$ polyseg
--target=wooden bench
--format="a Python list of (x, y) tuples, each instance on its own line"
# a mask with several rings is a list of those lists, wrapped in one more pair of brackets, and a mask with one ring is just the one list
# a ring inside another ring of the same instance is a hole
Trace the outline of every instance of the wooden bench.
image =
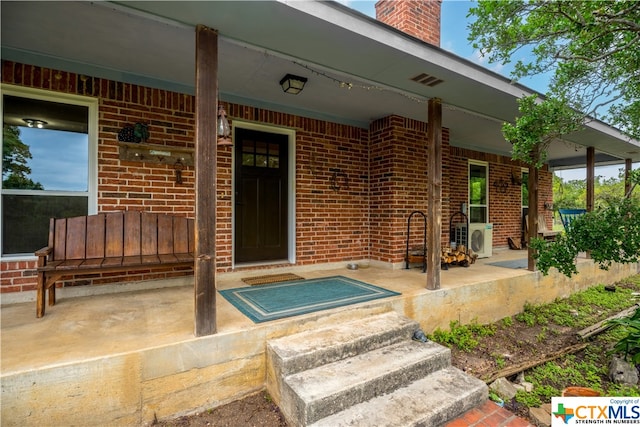
[(55, 284), (61, 276), (164, 267), (194, 266), (195, 231), (193, 219), (160, 214), (130, 211), (58, 219), (50, 218), (49, 242), (48, 246), (34, 253), (38, 256), (37, 277), (37, 318), (44, 316), (46, 291), (49, 290), (48, 301), (50, 306), (55, 305)]

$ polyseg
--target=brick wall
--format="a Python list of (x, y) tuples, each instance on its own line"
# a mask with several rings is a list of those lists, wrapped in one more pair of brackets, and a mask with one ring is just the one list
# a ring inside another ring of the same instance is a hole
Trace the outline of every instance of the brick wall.
[[(412, 215), (410, 227), (408, 223), (410, 214), (414, 211), (420, 211), (426, 214), (427, 204), (428, 155), (427, 148), (427, 123), (408, 119), (397, 116), (390, 116), (373, 122), (371, 126), (371, 258), (380, 261), (394, 263), (402, 262), (405, 258), (407, 243), (407, 234), (409, 230), (409, 249), (422, 248), (424, 240), (424, 220), (420, 214)], [(443, 188), (443, 219), (449, 216), (448, 188)], [(447, 161), (449, 155), (448, 138), (448, 130), (443, 132), (443, 161)], [(443, 166), (443, 179), (447, 179), (449, 171)], [(443, 229), (443, 242), (446, 237)]]
[[(117, 135), (122, 126), (139, 122), (149, 123), (150, 137), (148, 143), (169, 147), (194, 148), (195, 132), (195, 100), (192, 96), (10, 62), (2, 61), (2, 82), (17, 85), (60, 92), (98, 97), (98, 211), (135, 210), (168, 213), (193, 217), (195, 204), (193, 167), (185, 167), (182, 172), (182, 184), (175, 182), (175, 171), (172, 165), (125, 161), (119, 158)], [(312, 264), (369, 258), (368, 159), (368, 130), (233, 104), (226, 104), (231, 123), (234, 118), (294, 129), (296, 133), (296, 184), (297, 264)], [(229, 271), (232, 266), (232, 147), (219, 147), (217, 154), (217, 271)], [(1, 292), (35, 290), (35, 261), (2, 262)], [(62, 278), (65, 286), (122, 281), (134, 281), (183, 275), (182, 271), (153, 270), (97, 275), (89, 279)], [(334, 173), (338, 174), (337, 185), (331, 181)]]
[[(452, 210), (458, 211), (462, 203), (468, 203), (468, 160), (475, 160), (489, 162), (489, 222), (493, 223), (493, 247), (508, 247), (507, 237), (512, 237), (519, 240), (522, 234), (521, 211), (522, 207), (521, 192), (521, 185), (511, 183), (512, 172), (520, 179), (523, 164), (514, 162), (508, 157), (468, 150), (456, 147), (450, 147), (451, 156), (449, 167), (451, 174), (449, 181), (449, 191)], [(538, 212), (543, 213), (548, 228), (552, 229), (552, 212), (544, 210), (544, 201), (552, 201), (552, 173), (545, 167), (539, 172), (539, 203)], [(507, 183), (508, 187), (496, 186), (496, 183)]]
[(540, 170), (539, 177), (539, 197), (538, 202), (539, 222), (544, 221), (550, 231), (553, 227), (554, 214), (553, 210), (545, 209), (545, 203), (553, 203), (553, 173), (548, 171), (547, 166), (542, 170)]
[[(119, 130), (126, 125), (141, 122), (149, 124), (150, 136), (148, 143), (169, 147), (193, 148), (195, 139), (194, 118), (195, 103), (192, 96), (97, 78), (7, 61), (2, 61), (2, 82), (27, 87), (64, 93), (94, 97), (98, 98), (98, 212), (105, 212), (123, 210), (143, 210), (151, 212), (167, 213), (194, 217), (194, 167), (184, 167), (182, 184), (176, 183), (173, 165), (123, 161), (119, 159), (117, 135)], [(36, 287), (35, 261), (1, 262), (2, 276), (0, 292), (10, 292), (32, 290)], [(107, 273), (77, 280), (72, 277), (63, 278), (62, 282), (67, 286), (91, 283), (105, 283), (166, 278), (185, 275), (181, 269), (156, 269), (122, 273)]]
[(143, 210), (161, 213), (171, 213), (193, 217), (194, 209), (193, 191), (194, 185), (193, 167), (185, 167), (182, 173), (184, 183), (176, 184), (173, 165), (153, 164), (145, 162), (129, 162), (119, 160), (117, 133), (125, 125), (140, 122), (149, 124), (150, 136), (149, 143), (170, 147), (194, 148), (195, 133), (194, 100), (192, 96), (97, 78), (62, 71), (3, 61), (2, 66), (2, 82), (28, 87), (66, 93), (95, 97), (99, 100), (98, 115), (98, 211), (103, 212), (122, 210)]
[(116, 99), (100, 98), (99, 106), (98, 187), (98, 211), (136, 210), (183, 215), (193, 217), (194, 211), (194, 170), (192, 166), (184, 166), (182, 172), (182, 183), (176, 183), (174, 165), (143, 162), (124, 161), (119, 159), (118, 131), (126, 125), (140, 122), (149, 124), (150, 137), (147, 143), (167, 147), (168, 151), (173, 147), (194, 149), (195, 132), (194, 101), (192, 97), (182, 97), (183, 101), (174, 106), (169, 102), (163, 102), (169, 94), (163, 91), (152, 91), (133, 85), (123, 85), (125, 89), (134, 93), (149, 94), (142, 103), (135, 96)]
[(377, 19), (382, 22), (433, 45), (440, 46), (441, 0), (379, 0), (375, 5)]
[[(369, 258), (369, 226), (368, 131), (364, 129), (255, 108), (231, 105), (228, 111), (229, 116), (238, 119), (294, 129), (296, 134), (296, 264), (303, 265), (344, 261)], [(218, 245), (231, 245), (231, 233), (222, 233), (218, 230)], [(231, 264), (231, 250), (224, 255), (218, 254), (218, 267)], [(231, 150), (224, 152), (218, 151), (219, 162), (228, 157), (230, 162)], [(223, 221), (231, 220), (230, 213)]]
[[(292, 129), (296, 132), (296, 264), (305, 265), (368, 259), (391, 263), (403, 262), (406, 247), (407, 218), (414, 209), (426, 212), (427, 170), (427, 123), (394, 116), (374, 121), (368, 130), (235, 104), (225, 104), (230, 121), (239, 120)], [(141, 210), (194, 217), (194, 168), (184, 167), (182, 184), (176, 183), (173, 165), (119, 160), (117, 134), (124, 125), (139, 122), (150, 123), (151, 143), (169, 147), (194, 148), (195, 130), (194, 114), (195, 102), (192, 96), (3, 61), (1, 82), (41, 89), (96, 97), (99, 103), (98, 208), (100, 212), (119, 210)], [(513, 165), (508, 158), (449, 147), (448, 131), (444, 128), (443, 135), (442, 243), (449, 242), (448, 229), (450, 214), (467, 201), (468, 158), (490, 162), (490, 181), (497, 179), (509, 180)], [(217, 267), (219, 272), (230, 271), (232, 264), (232, 147), (219, 147), (217, 153)], [(506, 237), (519, 232), (519, 187), (510, 186), (504, 194), (490, 186), (490, 219), (494, 224), (494, 246), (506, 246)], [(35, 261), (3, 261), (0, 266), (2, 273), (0, 292), (35, 290)], [(76, 280), (65, 278), (64, 286), (84, 284), (143, 280), (184, 275), (186, 271), (169, 269), (97, 275)], [(541, 210), (545, 201), (551, 200), (551, 174), (543, 171), (541, 175)], [(422, 242), (422, 222), (415, 216), (409, 246), (420, 246)], [(551, 227), (551, 216), (547, 214), (547, 224)]]
[[(424, 209), (425, 195), (421, 194), (418, 198), (413, 200), (413, 205), (408, 212), (404, 209), (400, 209), (401, 200), (399, 200), (398, 194), (403, 177), (399, 173), (397, 169), (397, 157), (402, 154), (399, 145), (399, 128), (405, 119), (397, 116), (393, 116), (377, 120), (370, 127), (371, 133), (370, 137), (371, 191), (370, 196), (371, 228), (370, 232), (371, 244), (371, 259), (390, 263), (401, 259), (401, 240), (406, 228), (405, 222), (408, 214), (415, 209)], [(426, 170), (426, 147), (421, 154), (417, 153), (415, 158), (422, 162), (422, 171)], [(420, 182), (427, 182), (423, 179), (416, 183), (416, 188), (421, 185)], [(423, 138), (426, 138), (426, 133), (423, 129)]]
[[(493, 245), (500, 247), (504, 247), (508, 245), (507, 237), (512, 237), (515, 241), (520, 241), (522, 235), (521, 228), (521, 220), (522, 204), (521, 197), (522, 189), (520, 185), (511, 185), (511, 174), (512, 166), (508, 158), (504, 157), (499, 157), (490, 160), (489, 169), (489, 197), (490, 203), (489, 216), (489, 220), (493, 225)], [(504, 186), (505, 182), (508, 186)]]
[(0, 293), (18, 292), (32, 290), (36, 288), (36, 261), (4, 261), (0, 263)]

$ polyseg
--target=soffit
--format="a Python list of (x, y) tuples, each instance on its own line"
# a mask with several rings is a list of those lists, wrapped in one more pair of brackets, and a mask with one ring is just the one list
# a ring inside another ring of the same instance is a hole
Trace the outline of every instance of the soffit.
[[(394, 114), (426, 122), (426, 101), (434, 96), (443, 100), (443, 124), (449, 128), (452, 145), (508, 155), (511, 147), (500, 134), (501, 123), (518, 115), (516, 98), (533, 92), (479, 66), (403, 34), (372, 19), (333, 2), (219, 1), (203, 2), (150, 1), (113, 3), (101, 2), (16, 2), (2, 1), (2, 57), (50, 67), (61, 66), (76, 72), (193, 93), (195, 82), (195, 25), (204, 25), (219, 31), (219, 75), (220, 99), (365, 127), (373, 120)], [(598, 151), (622, 158), (640, 159), (640, 143), (622, 141), (620, 133), (598, 123), (584, 131), (567, 137), (565, 144), (555, 144), (550, 153), (550, 162), (574, 164), (576, 159), (583, 159), (584, 146), (591, 145)], [(288, 72), (309, 78), (303, 93), (295, 96), (284, 94), (277, 82)], [(433, 87), (422, 85), (410, 79), (422, 73), (434, 76), (444, 82)], [(341, 86), (340, 82), (353, 83), (352, 89)]]

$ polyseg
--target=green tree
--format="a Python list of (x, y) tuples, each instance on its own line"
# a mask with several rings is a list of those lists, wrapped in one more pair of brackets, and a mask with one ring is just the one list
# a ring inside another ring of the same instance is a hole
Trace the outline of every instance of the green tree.
[(476, 48), (492, 62), (506, 64), (517, 58), (512, 76), (515, 80), (528, 76), (549, 72), (553, 75), (547, 98), (553, 98), (589, 116), (602, 119), (635, 138), (640, 139), (640, 34), (640, 2), (635, 0), (599, 1), (485, 0), (479, 0), (476, 7), (470, 9), (470, 16), (477, 18), (470, 25), (469, 39)]
[[(640, 261), (640, 199), (633, 194), (633, 190), (640, 182), (640, 170), (635, 170), (630, 173), (631, 191), (623, 197), (609, 197), (600, 199), (598, 207), (592, 211), (585, 214), (572, 222), (571, 227), (567, 232), (560, 235), (552, 243), (541, 239), (532, 239), (531, 244), (538, 267), (542, 273), (546, 275), (551, 267), (555, 267), (562, 273), (569, 277), (578, 272), (574, 261), (580, 252), (589, 252), (592, 259), (603, 269), (608, 269), (613, 262), (622, 263), (634, 263)], [(618, 188), (618, 194), (622, 194), (622, 188)]]
[[(635, 189), (640, 183), (640, 169), (638, 169), (630, 171), (629, 176), (629, 180), (630, 186), (629, 190), (625, 195), (626, 198), (634, 198), (634, 194), (633, 192)], [(635, 200), (640, 201), (640, 196), (639, 198), (637, 192), (635, 195)]]
[[(554, 174), (553, 179), (553, 194), (554, 208), (559, 209), (586, 208), (586, 179), (581, 179), (565, 181), (561, 178)], [(594, 185), (594, 193), (595, 205), (597, 208), (604, 207), (625, 195), (624, 169), (620, 169), (619, 175), (616, 177), (605, 178), (596, 175)], [(640, 192), (634, 191), (629, 196), (640, 203)]]
[(515, 124), (505, 123), (502, 128), (505, 139), (512, 144), (512, 159), (520, 160), (536, 168), (541, 168), (546, 161), (547, 149), (554, 140), (579, 129), (582, 125), (582, 117), (579, 113), (567, 106), (566, 101), (552, 98), (539, 102), (536, 94), (518, 100), (521, 116), (517, 118)]
[(570, 180), (565, 182), (560, 178), (554, 175), (553, 180), (554, 208), (557, 209), (562, 209), (585, 208), (586, 204), (586, 180)]
[(16, 126), (4, 125), (3, 130), (2, 153), (2, 168), (3, 188), (10, 189), (31, 189), (44, 190), (43, 186), (39, 182), (35, 182), (29, 178), (31, 170), (27, 163), (32, 157), (29, 146), (23, 143), (20, 138), (20, 129)]
[[(513, 157), (539, 169), (544, 162), (548, 145), (563, 135), (577, 130), (586, 119), (599, 118), (619, 128), (632, 137), (640, 139), (640, 5), (637, 0), (599, 1), (487, 0), (480, 0), (469, 12), (477, 19), (470, 24), (469, 40), (492, 62), (509, 63), (516, 57), (513, 79), (549, 72), (553, 75), (545, 100), (535, 95), (519, 100), (520, 117), (514, 123), (503, 125), (503, 135), (513, 146)], [(533, 238), (529, 244), (540, 270), (546, 274), (552, 265), (568, 276), (576, 272), (574, 261), (579, 252), (589, 251), (593, 259), (604, 269), (612, 262), (636, 262), (640, 257), (640, 204), (635, 199), (627, 197), (612, 200), (574, 222), (570, 230), (552, 243)], [(631, 182), (638, 183), (638, 173), (633, 173)]]

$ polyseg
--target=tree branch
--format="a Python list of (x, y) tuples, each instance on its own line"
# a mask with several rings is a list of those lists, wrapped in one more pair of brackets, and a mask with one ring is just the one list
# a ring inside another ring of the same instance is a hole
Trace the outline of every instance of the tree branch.
[[(621, 16), (629, 16), (636, 9), (640, 10), (640, 2), (632, 1), (630, 7), (622, 10), (614, 14), (604, 13), (598, 10), (592, 12), (593, 16), (597, 18), (604, 17), (604, 21), (608, 22), (609, 21)], [(634, 26), (637, 23), (633, 22)]]
[(617, 53), (631, 48), (635, 48), (640, 41), (640, 33), (637, 36), (626, 44), (615, 49), (604, 53), (601, 55), (594, 57), (589, 57), (582, 55), (577, 55), (565, 56), (559, 53), (556, 57), (562, 60), (571, 61), (578, 60), (586, 62), (593, 63), (601, 61), (610, 57)]

